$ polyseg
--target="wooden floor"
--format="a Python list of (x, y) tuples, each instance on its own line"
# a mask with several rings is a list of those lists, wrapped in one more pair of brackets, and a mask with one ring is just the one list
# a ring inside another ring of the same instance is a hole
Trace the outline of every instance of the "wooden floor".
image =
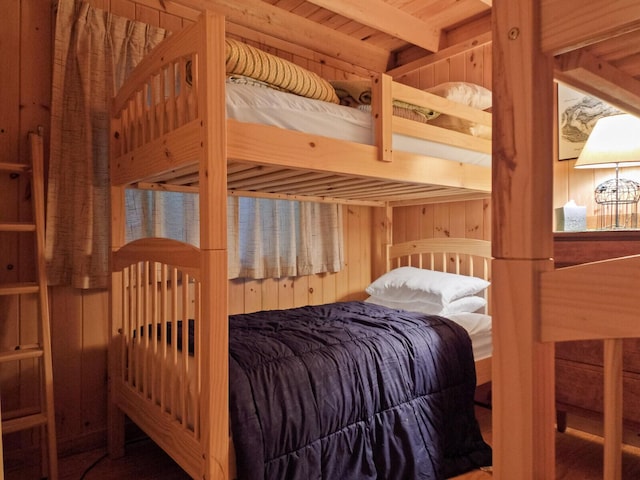
[[(602, 438), (598, 436), (573, 428), (568, 427), (564, 433), (556, 433), (556, 480), (602, 480)], [(640, 479), (640, 448), (625, 445), (623, 449), (622, 468), (622, 480), (633, 480)], [(485, 441), (491, 444), (492, 439), (490, 410), (480, 407), (476, 407), (477, 417), (481, 427)], [(454, 478), (457, 480), (487, 480), (491, 478), (491, 473), (483, 471), (474, 471)], [(587, 420), (573, 416), (570, 420), (569, 425), (586, 425)]]
[[(105, 454), (104, 450), (94, 450), (60, 459), (60, 480), (91, 480), (124, 479), (149, 480), (155, 479), (172, 480), (185, 480), (189, 478), (172, 460), (150, 441), (142, 440), (129, 445), (125, 458), (111, 461)], [(557, 433), (556, 451), (558, 460), (556, 468), (558, 480), (600, 480), (602, 476), (602, 443), (599, 437), (576, 430), (569, 427), (565, 433)], [(622, 464), (623, 468), (623, 479), (640, 479), (640, 447), (625, 447)], [(40, 479), (39, 472), (33, 468), (12, 469), (5, 474), (6, 480), (23, 480)], [(477, 407), (477, 415), (486, 441), (491, 444), (491, 411), (482, 407)], [(475, 471), (454, 478), (457, 480), (487, 480), (491, 478), (491, 472), (483, 471)]]

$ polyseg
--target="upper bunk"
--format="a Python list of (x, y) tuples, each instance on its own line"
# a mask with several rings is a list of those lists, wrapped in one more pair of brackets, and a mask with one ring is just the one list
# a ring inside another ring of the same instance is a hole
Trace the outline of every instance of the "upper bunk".
[[(312, 117), (302, 120), (300, 129), (293, 121), (276, 119), (276, 126), (242, 118), (226, 117), (224, 104), (229, 101), (229, 91), (246, 87), (229, 83), (228, 72), (224, 69), (229, 50), (220, 31), (214, 31), (209, 24), (217, 14), (199, 15), (193, 24), (170, 36), (136, 68), (114, 98), (111, 177), (113, 184), (163, 190), (194, 191), (201, 180), (200, 161), (210, 140), (204, 140), (214, 126), (225, 123), (225, 129), (217, 131), (218, 144), (223, 142), (228, 193), (232, 195), (303, 199), (377, 206), (489, 197), (490, 191), (491, 114), (393, 80), (390, 74), (372, 72), (364, 67), (353, 65), (355, 72), (369, 72), (371, 104), (368, 112), (324, 101), (323, 110), (340, 110), (324, 124), (336, 123), (337, 133), (318, 131)], [(453, 118), (465, 125), (463, 129), (450, 130), (397, 112), (399, 104)], [(348, 128), (338, 123), (340, 116), (355, 117), (360, 134), (353, 139), (345, 133)], [(238, 30), (230, 26), (229, 17), (225, 17), (225, 30)], [(226, 114), (234, 110), (234, 105), (226, 103)]]

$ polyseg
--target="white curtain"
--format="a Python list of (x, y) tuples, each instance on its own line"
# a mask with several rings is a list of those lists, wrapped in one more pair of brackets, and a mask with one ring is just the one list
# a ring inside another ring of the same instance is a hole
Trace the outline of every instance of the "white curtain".
[(134, 190), (126, 190), (126, 209), (127, 221), (126, 242), (139, 238), (156, 237), (171, 238), (199, 246), (199, 203), (197, 194), (172, 192), (165, 192)]
[(113, 94), (126, 76), (148, 51), (161, 41), (167, 34), (164, 30), (116, 16), (94, 8), (84, 2), (69, 0), (59, 0), (57, 13), (54, 56), (49, 170), (47, 202), (46, 247), (49, 281), (51, 285), (70, 284), (78, 288), (102, 288), (108, 285), (109, 207), (108, 155), (109, 139), (109, 105)]
[(344, 266), (342, 210), (341, 205), (254, 198), (228, 197), (228, 224), (229, 278), (274, 278), (305, 275), (327, 272), (337, 272)]
[[(342, 208), (340, 205), (229, 196), (227, 203), (228, 278), (250, 278), (254, 279), (287, 277), (339, 271), (344, 265)], [(128, 191), (127, 206), (127, 241), (145, 237), (165, 237), (187, 242), (197, 246), (199, 241), (199, 210), (197, 194)]]

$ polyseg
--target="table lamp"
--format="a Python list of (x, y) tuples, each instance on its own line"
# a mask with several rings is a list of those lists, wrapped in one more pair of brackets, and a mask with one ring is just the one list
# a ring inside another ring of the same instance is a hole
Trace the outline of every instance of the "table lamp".
[[(602, 206), (599, 223), (601, 228), (618, 228), (625, 227), (629, 218), (627, 208), (633, 205), (634, 221), (637, 226), (637, 203), (640, 198), (640, 183), (619, 177), (619, 169), (623, 167), (640, 166), (640, 119), (630, 114), (622, 114), (599, 118), (590, 135), (575, 164), (575, 168), (615, 168), (615, 178), (606, 181), (598, 185), (595, 190), (595, 202)], [(626, 206), (624, 213), (627, 221), (621, 223), (620, 205)], [(611, 225), (606, 222), (610, 216), (612, 220)]]

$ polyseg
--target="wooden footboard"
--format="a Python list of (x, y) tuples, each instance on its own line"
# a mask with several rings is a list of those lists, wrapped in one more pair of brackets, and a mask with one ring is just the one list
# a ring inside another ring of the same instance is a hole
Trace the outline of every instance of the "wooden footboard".
[(200, 252), (196, 247), (170, 240), (153, 238), (134, 241), (113, 254), (114, 283), (113, 288), (117, 293), (112, 316), (113, 330), (119, 333), (112, 343), (110, 354), (116, 356), (117, 371), (111, 373), (111, 387), (115, 404), (166, 451), (190, 474), (196, 478), (202, 470), (202, 413), (203, 405), (200, 393), (202, 381), (202, 319), (200, 305), (201, 288), (200, 277)]
[[(206, 13), (201, 19), (163, 42), (138, 65), (114, 98), (111, 125), (111, 162), (112, 258), (110, 374), (109, 449), (112, 455), (122, 454), (124, 441), (123, 412), (142, 428), (194, 478), (228, 479), (228, 366), (226, 214), (226, 135), (224, 100), (224, 31), (224, 17)], [(198, 185), (200, 202), (200, 249), (163, 239), (145, 239), (125, 245), (126, 215), (124, 204), (125, 188), (135, 187), (139, 181), (156, 182), (173, 178), (172, 185)], [(195, 331), (190, 343), (186, 326), (191, 320)]]

